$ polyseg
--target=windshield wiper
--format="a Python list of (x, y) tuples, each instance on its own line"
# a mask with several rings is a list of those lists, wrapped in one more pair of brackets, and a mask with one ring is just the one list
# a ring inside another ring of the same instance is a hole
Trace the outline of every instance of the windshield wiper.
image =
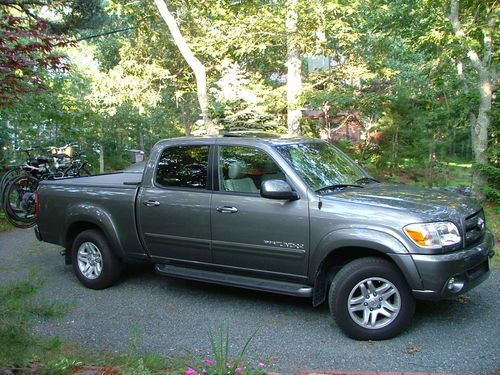
[(325, 191), (331, 191), (340, 190), (351, 187), (362, 188), (363, 188), (363, 186), (354, 184), (332, 184), (334, 185), (330, 185), (319, 188), (320, 189), (315, 190), (315, 192), (319, 193)]
[(370, 177), (364, 177), (360, 178), (353, 182), (356, 184), (359, 183), (366, 183), (375, 182), (380, 183), (380, 181), (374, 178)]

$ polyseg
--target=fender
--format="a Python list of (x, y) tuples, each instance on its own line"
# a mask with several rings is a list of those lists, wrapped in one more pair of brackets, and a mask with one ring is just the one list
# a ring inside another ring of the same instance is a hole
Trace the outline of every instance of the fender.
[(78, 203), (68, 207), (64, 230), (61, 233), (60, 243), (65, 244), (69, 228), (75, 223), (80, 222), (90, 223), (100, 228), (110, 243), (110, 245), (116, 256), (121, 258), (125, 256), (125, 252), (119, 237), (117, 229), (112, 219), (112, 216), (106, 210), (101, 207), (86, 203)]
[[(314, 282), (313, 301), (313, 305), (317, 306), (325, 300), (328, 285), (326, 264), (328, 259), (336, 253), (340, 253), (340, 249), (353, 248), (352, 257), (353, 259), (369, 255), (373, 255), (374, 252), (390, 258), (399, 268), (409, 284), (413, 288), (417, 288), (422, 286), (421, 278), (413, 261), (407, 249), (402, 242), (391, 234), (386, 232), (371, 228), (342, 228), (331, 232), (324, 236), (315, 249), (311, 254), (309, 270), (309, 278)], [(359, 253), (355, 252), (355, 248), (359, 249)]]

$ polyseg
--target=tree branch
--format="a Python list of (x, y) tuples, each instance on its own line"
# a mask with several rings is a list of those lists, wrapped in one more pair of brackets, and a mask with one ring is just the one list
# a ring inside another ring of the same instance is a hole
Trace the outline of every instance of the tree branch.
[(20, 6), (23, 12), (30, 17), (38, 21), (40, 20), (37, 16), (30, 11), (26, 6), (26, 4), (25, 4), (20, 5)]
[(465, 46), (464, 40), (465, 34), (462, 27), (459, 17), (459, 0), (451, 0), (450, 11), (450, 21), (455, 35), (459, 40), (463, 47), (468, 49), (467, 55), (469, 58), (472, 64), (478, 73), (483, 73), (486, 69), (478, 55), (476, 51)]
[(495, 26), (496, 22), (495, 16), (493, 14), (489, 20), (488, 19), (487, 27), (483, 29), (483, 36), (484, 34), (483, 41), (484, 47), (485, 49), (483, 58), (482, 62), (486, 68), (490, 63), (491, 59), (493, 55), (493, 51), (491, 31)]
[(450, 12), (450, 19), (454, 33), (461, 40), (462, 40), (464, 36), (464, 32), (463, 32), (461, 23), (459, 19), (459, 1), (457, 0), (453, 0), (451, 1)]
[(23, 6), (28, 5), (32, 5), (47, 6), (49, 2), (37, 0), (26, 0), (22, 1), (18, 0), (0, 0), (0, 5), (10, 6), (14, 5)]
[(87, 36), (82, 37), (74, 40), (76, 42), (92, 39), (113, 34), (127, 31), (132, 30), (137, 28), (137, 26), (130, 26), (132, 27), (123, 28), (110, 31), (98, 34)]
[(198, 99), (204, 124), (209, 135), (212, 135), (217, 131), (213, 126), (208, 110), (208, 99), (207, 84), (206, 71), (205, 67), (199, 59), (195, 55), (191, 49), (183, 35), (182, 35), (175, 19), (169, 10), (164, 0), (154, 0), (160, 14), (167, 26), (173, 39), (175, 44), (186, 62), (190, 67), (195, 75)]

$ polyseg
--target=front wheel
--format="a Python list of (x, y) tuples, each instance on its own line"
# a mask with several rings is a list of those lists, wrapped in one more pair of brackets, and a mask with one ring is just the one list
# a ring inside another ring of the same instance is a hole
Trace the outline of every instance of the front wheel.
[(415, 308), (415, 302), (410, 289), (398, 268), (392, 263), (384, 259), (372, 257), (367, 257), (355, 260), (349, 263), (340, 270), (334, 278), (331, 284), (328, 299), (330, 310), (337, 324), (349, 337), (360, 340), (381, 340), (394, 337), (408, 326), (413, 316)]
[(72, 247), (72, 259), (73, 269), (80, 282), (85, 286), (92, 289), (103, 289), (113, 285), (118, 279), (121, 273), (122, 265), (119, 259), (113, 254), (106, 238), (99, 230), (87, 230), (80, 233), (76, 238)]

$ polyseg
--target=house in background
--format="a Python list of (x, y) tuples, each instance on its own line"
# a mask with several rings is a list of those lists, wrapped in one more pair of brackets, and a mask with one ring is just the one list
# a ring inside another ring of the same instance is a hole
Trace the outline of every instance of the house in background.
[(359, 143), (363, 138), (363, 134), (366, 130), (360, 112), (355, 112), (351, 113), (347, 112), (341, 112), (333, 115), (330, 110), (330, 106), (326, 105), (321, 109), (304, 109), (302, 112), (303, 116), (315, 122), (319, 129), (319, 134), (321, 138), (329, 142), (334, 143), (344, 140), (349, 140), (355, 145)]

